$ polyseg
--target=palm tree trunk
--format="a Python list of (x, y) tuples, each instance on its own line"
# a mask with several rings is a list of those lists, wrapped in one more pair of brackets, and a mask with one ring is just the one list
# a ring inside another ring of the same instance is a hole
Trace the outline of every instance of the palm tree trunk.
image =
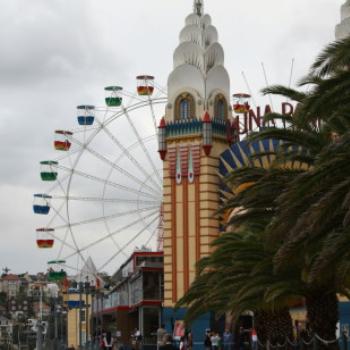
[[(312, 334), (317, 334), (321, 338), (327, 341), (330, 341), (336, 339), (336, 329), (337, 323), (339, 319), (338, 308), (338, 301), (337, 296), (335, 292), (331, 292), (328, 290), (317, 289), (319, 290), (314, 290), (306, 297), (307, 319), (309, 324), (310, 330)], [(339, 348), (337, 343), (335, 343), (327, 348), (337, 349)]]
[(277, 311), (259, 311), (255, 313), (255, 325), (258, 337), (260, 342), (264, 344), (269, 340), (269, 343), (274, 345), (279, 344), (284, 344), (288, 337), (291, 341), (293, 338), (293, 329), (292, 320), (288, 308), (284, 308)]

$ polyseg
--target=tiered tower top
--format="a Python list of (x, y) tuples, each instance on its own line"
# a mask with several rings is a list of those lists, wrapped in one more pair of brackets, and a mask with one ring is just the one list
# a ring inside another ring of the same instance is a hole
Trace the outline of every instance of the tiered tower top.
[(341, 10), (341, 22), (336, 26), (335, 35), (337, 40), (343, 39), (348, 36), (350, 35), (350, 0), (348, 0), (342, 5)]
[(212, 24), (211, 18), (208, 14), (204, 14), (204, 7), (203, 0), (194, 0), (193, 8), (193, 12), (186, 17), (185, 26), (180, 33), (179, 39), (180, 43), (175, 50), (173, 58), (173, 70), (169, 76), (168, 81), (168, 104), (166, 114), (166, 121), (172, 121), (178, 119), (183, 119), (184, 115), (180, 118), (176, 107), (179, 103), (181, 97), (190, 96), (189, 101), (194, 103), (193, 114), (189, 117), (196, 118), (200, 118), (206, 110), (213, 116), (215, 99), (220, 95), (225, 101), (225, 109), (229, 109), (229, 101), (230, 83), (229, 76), (224, 66), (224, 51), (218, 40), (218, 35), (217, 30)]

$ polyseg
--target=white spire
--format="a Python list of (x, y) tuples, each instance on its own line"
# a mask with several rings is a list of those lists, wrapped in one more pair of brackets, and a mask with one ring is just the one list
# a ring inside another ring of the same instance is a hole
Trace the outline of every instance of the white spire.
[(335, 35), (337, 40), (343, 39), (348, 36), (350, 35), (350, 0), (348, 0), (342, 5), (341, 10), (341, 21), (336, 27)]
[(199, 15), (197, 16), (202, 16), (204, 12), (204, 3), (203, 5), (204, 0), (194, 0), (193, 10), (195, 14)]
[[(230, 101), (230, 81), (228, 73), (224, 66), (224, 51), (219, 42), (217, 30), (213, 24), (210, 15), (204, 13), (204, 0), (193, 0), (193, 12), (186, 17), (184, 28), (180, 32), (180, 42), (174, 52), (173, 59), (173, 70), (169, 76), (168, 81), (168, 105), (165, 117), (166, 121), (173, 120), (176, 103), (176, 99), (183, 93), (190, 93), (195, 100), (197, 116), (201, 116), (207, 105), (214, 106), (215, 97), (219, 94), (224, 95), (227, 101)], [(209, 113), (215, 113), (211, 109)]]

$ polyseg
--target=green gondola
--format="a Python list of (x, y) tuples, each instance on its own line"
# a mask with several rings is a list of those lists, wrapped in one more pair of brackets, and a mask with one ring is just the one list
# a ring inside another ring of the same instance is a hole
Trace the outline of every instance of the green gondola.
[(54, 161), (42, 161), (41, 163), (40, 161), (41, 169), (40, 176), (43, 181), (53, 181), (57, 180), (58, 173), (55, 168), (58, 164), (58, 162)]
[(120, 96), (120, 90), (121, 92), (123, 88), (119, 86), (109, 86), (105, 88), (105, 90), (107, 95), (105, 99), (106, 105), (109, 107), (117, 107), (121, 106), (123, 98)]

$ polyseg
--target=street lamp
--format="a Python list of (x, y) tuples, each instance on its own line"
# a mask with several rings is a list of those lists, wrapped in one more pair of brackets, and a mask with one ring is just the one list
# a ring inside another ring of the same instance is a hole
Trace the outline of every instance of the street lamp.
[(78, 284), (79, 294), (79, 349), (81, 349), (82, 345), (82, 309), (82, 294), (84, 286), (83, 282), (79, 282)]
[(87, 275), (86, 277), (86, 282), (84, 283), (85, 297), (85, 328), (86, 340), (86, 344), (89, 340), (89, 303), (88, 296), (90, 293), (90, 283)]

